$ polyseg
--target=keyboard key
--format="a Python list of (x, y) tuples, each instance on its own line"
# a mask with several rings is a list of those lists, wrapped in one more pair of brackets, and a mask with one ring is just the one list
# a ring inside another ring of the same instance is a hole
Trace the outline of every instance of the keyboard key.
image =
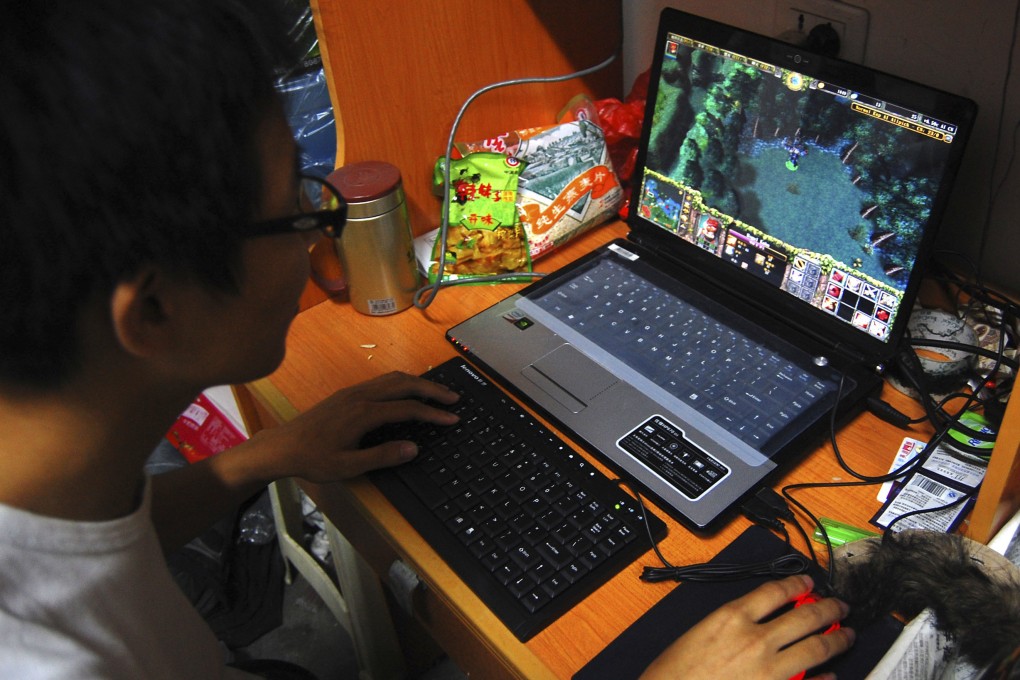
[(522, 602), (528, 610), (534, 612), (538, 610), (550, 601), (549, 595), (542, 589), (535, 589), (522, 598)]
[(520, 573), (517, 577), (511, 580), (507, 585), (509, 592), (518, 598), (522, 598), (533, 590), (535, 583), (528, 573)]
[(540, 543), (537, 548), (539, 552), (549, 563), (558, 568), (565, 566), (571, 559), (563, 545), (547, 540)]
[(589, 569), (596, 567), (604, 561), (608, 555), (607, 553), (595, 545), (578, 556), (579, 561), (586, 567)]
[(554, 598), (566, 590), (570, 584), (568, 580), (560, 574), (555, 574), (541, 583), (541, 588), (548, 594), (550, 598)]

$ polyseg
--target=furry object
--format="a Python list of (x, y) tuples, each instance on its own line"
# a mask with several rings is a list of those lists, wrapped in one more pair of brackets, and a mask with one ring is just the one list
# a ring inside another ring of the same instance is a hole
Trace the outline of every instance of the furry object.
[(936, 616), (938, 629), (956, 642), (962, 657), (976, 667), (985, 667), (1007, 648), (1014, 648), (1020, 640), (1020, 569), (993, 550), (959, 535), (917, 530), (910, 530), (846, 544), (835, 552), (833, 585), (836, 594), (851, 606), (851, 627), (855, 621), (864, 623), (890, 613), (900, 614), (909, 620), (926, 608), (932, 609)]

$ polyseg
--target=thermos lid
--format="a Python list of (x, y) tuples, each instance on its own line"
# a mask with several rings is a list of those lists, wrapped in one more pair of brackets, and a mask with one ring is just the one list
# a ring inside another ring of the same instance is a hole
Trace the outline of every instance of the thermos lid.
[(394, 165), (381, 161), (364, 161), (342, 166), (329, 175), (327, 179), (335, 186), (348, 204), (348, 219), (369, 218), (386, 213), (400, 205), (404, 199), (400, 172)]

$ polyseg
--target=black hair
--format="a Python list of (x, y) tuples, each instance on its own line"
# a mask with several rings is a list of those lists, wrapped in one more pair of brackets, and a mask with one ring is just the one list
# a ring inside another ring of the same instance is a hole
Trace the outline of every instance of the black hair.
[(240, 0), (0, 0), (0, 385), (49, 388), (66, 382), (80, 364), (77, 323), (82, 305), (152, 262), (218, 290), (236, 291), (241, 234), (259, 207), (261, 180), (256, 131), (274, 105), (273, 71), (290, 56), (283, 25), (277, 24), (269, 2), (253, 2), (254, 10)]

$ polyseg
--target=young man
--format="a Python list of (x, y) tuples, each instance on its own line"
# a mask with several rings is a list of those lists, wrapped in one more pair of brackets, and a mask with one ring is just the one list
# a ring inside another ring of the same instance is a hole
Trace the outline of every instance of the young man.
[(170, 579), (160, 551), (177, 547), (275, 478), (292, 475), (320, 481), (341, 479), (415, 455), (413, 444), (393, 442), (365, 452), (356, 450), (361, 435), (382, 423), (414, 418), (449, 424), (453, 416), (423, 404), (416, 396), (449, 403), (457, 398), (442, 387), (409, 376), (393, 375), (341, 392), (293, 425), (264, 433), (234, 451), (146, 482), (141, 466), (172, 420), (204, 387), (254, 379), (272, 370), (283, 358), (285, 337), (308, 273), (308, 236), (286, 228), (277, 234), (248, 237), (257, 222), (299, 213), (295, 147), (269, 76), (275, 53), (241, 3), (170, 0), (139, 3), (69, 1), (2, 3), (0, 50), (6, 64), (0, 77), (0, 154), (3, 158), (0, 218), (0, 280), (0, 668), (0, 677), (220, 678), (224, 660), (210, 631)]
[[(301, 417), (201, 463), (147, 480), (142, 464), (168, 427), (199, 391), (211, 385), (246, 382), (271, 372), (283, 358), (287, 331), (308, 274), (309, 235), (291, 227), (300, 210), (295, 147), (269, 76), (287, 44), (242, 0), (0, 0), (0, 318), (0, 678), (232, 678), (215, 638), (169, 577), (162, 552), (178, 547), (273, 479), (291, 475), (317, 482), (336, 481), (416, 456), (415, 444), (398, 441), (359, 451), (361, 436), (383, 424), (412, 418), (447, 425), (456, 417), (424, 403), (453, 404), (458, 395), (420, 378), (394, 373), (339, 392)], [(721, 610), (713, 625), (669, 651), (653, 671), (685, 669), (714, 642), (731, 648), (744, 637), (756, 652), (745, 657), (768, 677), (784, 677), (846, 649), (851, 635), (814, 636), (780, 653), (780, 647), (841, 616), (846, 608), (831, 599), (764, 627), (754, 622), (810, 585), (798, 578), (777, 583)]]

